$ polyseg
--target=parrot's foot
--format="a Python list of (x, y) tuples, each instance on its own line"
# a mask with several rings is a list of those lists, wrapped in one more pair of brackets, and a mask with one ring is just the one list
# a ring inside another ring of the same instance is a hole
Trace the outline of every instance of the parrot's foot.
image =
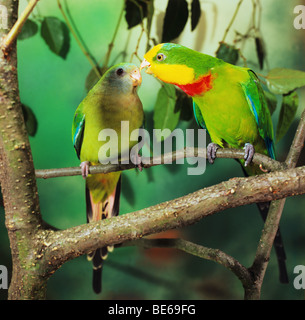
[(248, 143), (246, 143), (243, 149), (245, 150), (245, 154), (244, 156), (245, 162), (245, 166), (249, 165), (253, 158), (255, 151), (255, 150), (252, 144)]
[(213, 164), (215, 159), (216, 159), (216, 154), (217, 150), (219, 147), (220, 146), (214, 143), (209, 143), (207, 147), (207, 157), (210, 164)]
[(131, 158), (132, 163), (135, 164), (135, 165), (139, 170), (141, 173), (143, 169), (142, 159), (141, 156), (137, 153), (136, 153), (132, 155)]
[(80, 164), (80, 165), (83, 178), (86, 179), (89, 173), (89, 161), (85, 161)]

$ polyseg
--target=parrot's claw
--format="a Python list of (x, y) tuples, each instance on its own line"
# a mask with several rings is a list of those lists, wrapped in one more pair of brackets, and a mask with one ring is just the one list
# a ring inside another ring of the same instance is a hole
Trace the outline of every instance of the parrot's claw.
[(135, 164), (136, 168), (138, 168), (141, 173), (143, 169), (142, 159), (140, 155), (136, 153), (132, 155), (132, 163)]
[(253, 158), (255, 151), (255, 150), (252, 144), (248, 143), (246, 143), (243, 149), (245, 150), (245, 156), (244, 154), (245, 163), (245, 167), (249, 165)]
[(213, 164), (215, 159), (216, 159), (216, 154), (217, 150), (219, 147), (220, 146), (214, 143), (209, 143), (207, 147), (207, 157), (210, 164)]
[(89, 173), (89, 161), (85, 161), (80, 164), (80, 165), (83, 178), (86, 179)]

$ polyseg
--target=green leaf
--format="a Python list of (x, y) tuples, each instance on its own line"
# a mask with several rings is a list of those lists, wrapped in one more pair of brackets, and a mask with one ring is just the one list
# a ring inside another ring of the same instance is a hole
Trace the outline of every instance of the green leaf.
[(38, 27), (37, 23), (32, 20), (29, 19), (28, 18), (23, 26), (21, 31), (19, 35), (18, 36), (18, 40), (23, 40), (31, 37), (35, 35), (38, 31)]
[(135, 204), (135, 193), (131, 182), (129, 176), (125, 173), (123, 173), (122, 181), (123, 179), (122, 188), (122, 194), (129, 204), (130, 206), (134, 206)]
[(38, 123), (36, 117), (31, 108), (23, 104), (21, 104), (25, 123), (27, 131), (30, 136), (35, 136), (35, 135), (37, 131)]
[(201, 13), (200, 1), (198, 0), (193, 0), (191, 4), (191, 31), (193, 31), (195, 29), (198, 24), (200, 19)]
[(65, 59), (69, 50), (70, 46), (70, 38), (69, 31), (65, 23), (55, 17), (45, 17), (41, 25), (41, 35), (50, 49), (50, 50), (64, 59)]
[(283, 99), (280, 113), (279, 120), (276, 133), (276, 140), (277, 142), (281, 140), (284, 135), (286, 134), (294, 119), (299, 103), (299, 99), (296, 91), (294, 91), (288, 94), (284, 95), (283, 94)]
[(238, 49), (233, 46), (223, 42), (220, 42), (220, 44), (216, 52), (216, 57), (223, 60), (224, 61), (235, 65), (237, 62), (239, 58), (239, 49)]
[[(89, 72), (86, 78), (85, 83), (85, 88), (87, 93), (88, 93), (98, 81), (100, 78), (97, 74), (95, 70), (92, 68)], [(102, 76), (107, 70), (107, 68), (103, 67), (97, 67), (97, 68)]]
[[(154, 0), (150, 0), (147, 6), (147, 23), (146, 25), (147, 37), (150, 38), (151, 28), (154, 15)], [(151, 42), (147, 41), (146, 51), (149, 51), (150, 47), (150, 43)]]
[(184, 28), (186, 24), (188, 17), (189, 12), (188, 11), (188, 4), (186, 0), (169, 0), (167, 6), (165, 15), (164, 20), (162, 36), (162, 42), (169, 42), (174, 39), (176, 39), (180, 35)]
[(265, 97), (267, 101), (268, 106), (271, 116), (276, 109), (277, 105), (277, 97), (272, 93), (268, 91), (264, 90)]
[(125, 10), (125, 18), (128, 25), (128, 29), (130, 29), (135, 26), (141, 23), (143, 18), (144, 19), (147, 15), (147, 4), (145, 1), (139, 0), (128, 0), (126, 1)]
[[(0, 207), (3, 207), (4, 206), (2, 193), (1, 189), (1, 185), (0, 188)], [(146, 171), (148, 171), (147, 169)]]
[(270, 91), (275, 94), (287, 94), (292, 91), (298, 88), (305, 86), (305, 72), (297, 70), (281, 68), (276, 68), (271, 70), (266, 77), (267, 86)]
[(192, 98), (186, 95), (183, 91), (176, 89), (177, 100), (176, 101), (175, 110), (180, 110), (180, 120), (185, 121), (189, 121), (194, 118), (193, 105)]
[(262, 38), (258, 36), (256, 36), (255, 39), (256, 51), (260, 67), (260, 69), (263, 69), (264, 65), (264, 62), (266, 54), (265, 45)]
[[(163, 84), (161, 88), (158, 93), (157, 99), (154, 108), (154, 114), (153, 118), (154, 122), (154, 128), (163, 130), (167, 128), (171, 131), (175, 129), (179, 121), (180, 114), (180, 110), (175, 110), (176, 102), (176, 90), (174, 86), (170, 84)], [(162, 141), (168, 137), (170, 133), (164, 136), (157, 135), (156, 137), (158, 141)]]

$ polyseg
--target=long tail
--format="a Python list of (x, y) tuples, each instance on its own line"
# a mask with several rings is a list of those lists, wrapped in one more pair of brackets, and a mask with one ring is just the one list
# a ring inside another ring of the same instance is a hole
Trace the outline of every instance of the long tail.
[[(96, 221), (119, 215), (119, 209), (121, 186), (121, 176), (115, 188), (111, 195), (107, 197), (105, 201), (96, 203), (93, 202), (92, 196), (88, 188), (86, 186), (86, 200), (87, 222)], [(93, 276), (92, 283), (94, 292), (98, 294), (102, 291), (102, 269), (104, 260), (108, 257), (108, 252), (113, 252), (113, 246), (106, 246), (108, 247), (103, 247), (91, 252), (87, 256), (88, 260), (92, 261), (93, 265)]]
[[(280, 231), (280, 229), (278, 229), (274, 240), (273, 246), (275, 250), (277, 257), (279, 269), (279, 278), (281, 283), (288, 283), (289, 281), (286, 265), (286, 256), (283, 244), (282, 237)], [(265, 223), (267, 217), (270, 206), (270, 202), (265, 202), (261, 203), (257, 203), (260, 213)]]

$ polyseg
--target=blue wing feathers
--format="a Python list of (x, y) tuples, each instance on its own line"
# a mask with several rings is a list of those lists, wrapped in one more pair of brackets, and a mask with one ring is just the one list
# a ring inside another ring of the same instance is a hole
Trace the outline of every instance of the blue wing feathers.
[(250, 108), (255, 118), (258, 128), (261, 137), (264, 139), (268, 153), (271, 158), (275, 159), (275, 151), (273, 139), (273, 131), (271, 118), (268, 107), (267, 102), (264, 95), (264, 92), (255, 73), (251, 70), (248, 71), (250, 78), (248, 82), (244, 84), (244, 83), (241, 84), (247, 101)]
[(252, 111), (255, 117), (257, 125), (259, 126), (259, 118), (258, 113), (256, 109), (255, 104), (252, 99), (250, 95), (246, 94), (246, 97), (252, 108)]
[(273, 141), (268, 137), (267, 138), (266, 136), (265, 141), (268, 151), (268, 153), (272, 159), (275, 159), (275, 150)]
[(83, 138), (85, 122), (85, 115), (83, 115), (80, 117), (81, 115), (75, 114), (75, 124), (76, 126), (75, 131), (73, 134), (73, 144), (77, 154), (78, 158), (80, 158), (80, 155)]
[(193, 102), (193, 108), (195, 119), (198, 125), (204, 129), (206, 129), (205, 121), (204, 120), (201, 112), (200, 109), (194, 101)]

